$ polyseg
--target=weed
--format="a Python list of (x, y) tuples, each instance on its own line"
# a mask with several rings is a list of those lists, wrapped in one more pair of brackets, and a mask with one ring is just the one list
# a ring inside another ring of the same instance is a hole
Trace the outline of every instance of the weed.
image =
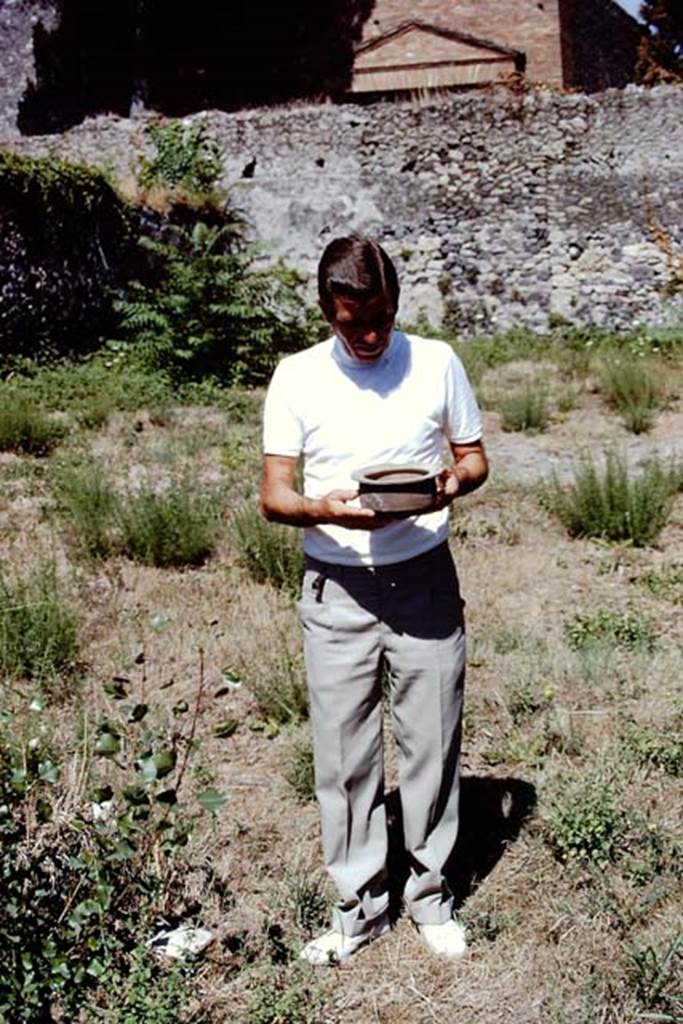
[(296, 872), (285, 876), (280, 906), (291, 916), (297, 929), (310, 936), (325, 924), (329, 911), (329, 902), (326, 895), (324, 878), (318, 873)]
[(574, 467), (575, 482), (566, 490), (556, 476), (540, 488), (540, 503), (557, 517), (572, 537), (596, 537), (614, 541), (630, 541), (635, 547), (643, 547), (655, 539), (667, 521), (676, 491), (682, 486), (683, 472), (680, 465), (672, 463), (667, 467), (654, 458), (646, 463), (640, 475), (630, 478), (625, 461), (614, 453), (608, 453), (604, 473), (599, 474), (592, 461), (588, 458)]
[(95, 460), (73, 459), (57, 465), (53, 480), (53, 488), (57, 503), (57, 514), (67, 526), (75, 550), (89, 558), (106, 558), (114, 551), (113, 524), (116, 507), (116, 495), (101, 466)]
[(314, 759), (312, 742), (310, 737), (294, 741), (287, 752), (285, 762), (285, 778), (295, 793), (301, 800), (308, 801), (315, 799)]
[(530, 717), (545, 704), (543, 697), (535, 691), (528, 681), (514, 683), (508, 692), (507, 705), (514, 725), (516, 725)]
[(622, 749), (628, 760), (640, 765), (653, 767), (673, 776), (683, 776), (683, 733), (672, 731), (654, 731), (631, 721), (628, 725), (622, 740)]
[(49, 418), (37, 405), (26, 397), (4, 387), (0, 396), (0, 450), (8, 450), (20, 453), (39, 456), (48, 455), (64, 437), (65, 427)]
[(562, 862), (595, 866), (603, 869), (618, 858), (626, 831), (627, 822), (624, 814), (617, 808), (612, 781), (601, 772), (594, 773), (554, 799), (547, 821), (547, 838), (558, 859)]
[(320, 994), (313, 984), (313, 977), (296, 963), (290, 966), (273, 966), (259, 971), (255, 978), (257, 988), (248, 1004), (246, 1024), (319, 1024), (321, 1019), (322, 1003)]
[(58, 582), (54, 565), (44, 565), (35, 569), (25, 578), (8, 579), (0, 569), (0, 672), (9, 678), (22, 677), (44, 680), (59, 674), (73, 664), (77, 652), (76, 615), (66, 598)]
[[(0, 875), (3, 881), (3, 898), (0, 902), (0, 1018), (24, 1022), (80, 1019), (85, 1003), (92, 1012), (88, 1020), (104, 1019), (114, 1024), (174, 1022), (184, 996), (180, 971), (160, 971), (141, 944), (149, 932), (174, 869), (187, 871), (188, 864), (169, 864), (170, 857), (180, 858), (195, 822), (207, 809), (214, 814), (226, 798), (213, 789), (195, 794), (193, 814), (178, 798), (190, 756), (196, 751), (195, 728), (204, 693), (203, 662), (194, 710), (184, 732), (174, 720), (170, 731), (149, 725), (147, 704), (126, 704), (128, 681), (118, 678), (104, 685), (107, 694), (121, 709), (97, 723), (93, 737), (89, 722), (83, 720), (81, 737), (57, 748), (64, 763), (54, 762), (27, 732), (19, 715), (4, 708), (0, 723)], [(82, 805), (87, 778), (93, 786), (90, 807)], [(54, 813), (55, 804), (63, 809), (72, 803), (74, 814)], [(46, 713), (34, 700), (30, 714)]]
[(656, 598), (664, 598), (678, 604), (683, 604), (683, 565), (671, 565), (659, 570), (651, 569), (636, 578), (636, 582), (642, 585)]
[(166, 490), (158, 492), (146, 485), (135, 492), (129, 492), (118, 499), (116, 507), (116, 523), (123, 551), (134, 561), (159, 567), (202, 564), (211, 553), (216, 540), (218, 527), (218, 496), (204, 493), (200, 487), (186, 480), (173, 482)]
[(161, 1024), (176, 1024), (188, 999), (187, 982), (188, 968), (182, 964), (166, 969), (151, 957), (149, 951), (144, 947), (134, 951), (121, 974), (107, 978), (107, 983), (85, 1009), (85, 1024)]
[(681, 1019), (683, 1012), (683, 1000), (680, 993), (680, 973), (683, 966), (683, 934), (677, 934), (666, 948), (660, 950), (651, 945), (634, 949), (628, 954), (631, 962), (630, 979), (642, 1008), (656, 1013), (641, 1015), (641, 1019), (657, 1020), (665, 1024), (673, 1024)]
[(155, 155), (150, 159), (142, 159), (138, 177), (141, 188), (168, 187), (183, 190), (191, 195), (202, 197), (211, 194), (222, 174), (221, 150), (218, 143), (208, 137), (204, 126), (184, 124), (181, 120), (153, 121), (144, 131), (155, 147)]
[(542, 392), (530, 385), (522, 391), (516, 394), (509, 395), (501, 400), (500, 406), (502, 417), (501, 426), (504, 431), (524, 431), (528, 433), (544, 432), (548, 426), (548, 416), (545, 396)]
[(655, 411), (661, 404), (660, 387), (650, 366), (642, 360), (612, 358), (603, 362), (600, 375), (602, 389), (611, 404), (617, 408), (621, 414), (626, 428), (636, 434), (647, 432), (651, 428)]
[(576, 614), (564, 624), (565, 637), (569, 646), (574, 650), (583, 651), (587, 649), (604, 647), (609, 648), (620, 647), (630, 650), (651, 652), (657, 646), (658, 638), (651, 623), (644, 617), (631, 612), (623, 614), (600, 609), (594, 612)]
[(240, 674), (256, 700), (261, 717), (274, 735), (282, 725), (295, 724), (308, 716), (308, 695), (301, 655), (291, 648), (288, 635), (274, 631), (260, 658), (253, 662), (240, 666)]
[(295, 528), (266, 522), (253, 505), (245, 504), (232, 515), (231, 533), (239, 560), (247, 569), (255, 582), (267, 582), (286, 593), (293, 599), (299, 595), (303, 568), (303, 556), (299, 533)]

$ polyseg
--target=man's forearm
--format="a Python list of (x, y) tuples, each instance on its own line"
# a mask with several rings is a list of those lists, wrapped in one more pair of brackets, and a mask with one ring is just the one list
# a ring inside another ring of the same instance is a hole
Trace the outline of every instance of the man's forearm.
[(484, 483), (488, 475), (488, 464), (484, 455), (479, 452), (473, 452), (464, 456), (456, 462), (453, 471), (458, 481), (458, 496), (466, 494), (476, 489)]
[(289, 488), (282, 487), (267, 495), (261, 494), (261, 512), (267, 520), (299, 527), (307, 527), (321, 524), (324, 520), (322, 516), (321, 502), (315, 499), (308, 498)]

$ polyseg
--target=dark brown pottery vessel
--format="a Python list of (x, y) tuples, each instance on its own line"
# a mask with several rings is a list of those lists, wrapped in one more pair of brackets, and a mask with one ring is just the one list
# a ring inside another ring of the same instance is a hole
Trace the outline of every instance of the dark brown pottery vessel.
[(436, 479), (440, 471), (431, 469), (417, 463), (409, 464), (385, 463), (361, 468), (352, 474), (354, 480), (358, 483), (360, 505), (388, 515), (405, 517), (430, 511), (434, 507), (436, 499)]

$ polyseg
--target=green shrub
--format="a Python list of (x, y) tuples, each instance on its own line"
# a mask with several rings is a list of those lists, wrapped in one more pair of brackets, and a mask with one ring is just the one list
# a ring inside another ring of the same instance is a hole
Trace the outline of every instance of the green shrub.
[(661, 403), (660, 387), (652, 369), (645, 361), (628, 358), (612, 358), (604, 361), (601, 370), (601, 387), (608, 400), (621, 414), (626, 428), (636, 434), (647, 432), (652, 426), (655, 411)]
[(622, 740), (622, 748), (627, 759), (640, 765), (654, 767), (670, 775), (680, 777), (683, 773), (683, 732), (673, 730), (657, 731), (641, 726), (632, 721), (628, 725)]
[(53, 480), (53, 487), (57, 503), (58, 514), (66, 526), (75, 549), (87, 558), (107, 558), (115, 549), (113, 529), (117, 501), (115, 493), (100, 464), (93, 460), (78, 459), (63, 462), (56, 468)]
[(253, 251), (242, 243), (234, 225), (211, 227), (199, 220), (191, 230), (177, 228), (177, 245), (141, 238), (141, 243), (154, 259), (156, 279), (152, 284), (132, 281), (126, 298), (117, 303), (124, 337), (133, 343), (143, 367), (168, 373), (176, 382), (212, 376), (226, 384), (266, 382), (282, 352), (299, 349), (309, 333), (307, 308), (300, 293), (301, 278), (281, 264), (260, 271), (252, 268)]
[(1, 151), (0, 156), (0, 189), (3, 199), (3, 235), (12, 242), (0, 251), (0, 275), (3, 281), (3, 300), (0, 310), (0, 362), (6, 354), (20, 354), (42, 358), (91, 349), (112, 323), (112, 291), (119, 286), (130, 265), (137, 211), (118, 196), (101, 171), (52, 157), (36, 158)]
[(72, 416), (84, 426), (99, 426), (114, 410), (131, 411), (168, 403), (174, 396), (168, 379), (158, 373), (142, 369), (136, 364), (129, 347), (122, 343), (110, 343), (101, 351), (83, 360), (58, 361), (42, 364), (26, 359), (13, 359), (11, 365), (13, 390), (28, 401), (50, 410), (61, 410)]
[(567, 642), (572, 649), (580, 651), (596, 647), (620, 647), (631, 650), (641, 650), (651, 652), (656, 647), (658, 640), (657, 635), (651, 623), (644, 616), (631, 612), (624, 614), (601, 609), (594, 612), (576, 614), (564, 624), (564, 631)]
[(300, 531), (293, 527), (267, 522), (255, 507), (245, 504), (234, 513), (231, 523), (231, 534), (238, 558), (256, 582), (267, 582), (294, 598), (299, 594), (303, 569), (303, 551), (301, 546)]
[(683, 604), (683, 565), (672, 564), (659, 570), (652, 569), (637, 577), (636, 581), (645, 587), (655, 598), (664, 598), (678, 604)]
[(545, 395), (536, 387), (529, 385), (521, 392), (509, 395), (502, 399), (500, 405), (502, 419), (501, 424), (503, 430), (508, 432), (517, 431), (524, 431), (528, 433), (544, 432), (547, 428), (549, 422), (546, 404)]
[(124, 553), (134, 561), (159, 567), (202, 564), (214, 550), (219, 525), (219, 506), (217, 496), (207, 493), (196, 483), (185, 480), (173, 482), (166, 490), (157, 491), (146, 485), (134, 492), (130, 491), (117, 499), (115, 513), (118, 540)]
[[(35, 723), (28, 732), (22, 719), (4, 708), (0, 721), (0, 875), (3, 891), (0, 909), (0, 1019), (25, 1024), (81, 1020), (87, 1006), (87, 1022), (104, 1019), (112, 1024), (163, 1024), (175, 1022), (184, 999), (183, 970), (163, 968), (143, 945), (156, 931), (162, 906), (172, 907), (177, 876), (197, 868), (185, 860), (188, 837), (207, 809), (214, 815), (227, 798), (211, 788), (195, 794), (191, 803), (178, 797), (190, 758), (196, 756), (195, 713), (183, 729), (177, 718), (161, 729), (147, 704), (126, 704), (127, 684), (120, 678), (104, 685), (109, 699), (120, 703), (120, 711), (84, 729), (80, 739), (65, 743), (62, 732), (57, 756), (35, 742)], [(82, 798), (79, 787), (87, 778), (89, 803)], [(52, 814), (55, 806), (71, 808), (71, 813)], [(203, 679), (200, 675), (197, 714), (201, 704)]]
[(667, 521), (676, 491), (682, 486), (683, 472), (680, 466), (672, 463), (667, 467), (654, 458), (647, 462), (638, 477), (629, 476), (626, 462), (616, 454), (608, 453), (604, 471), (600, 474), (590, 458), (585, 459), (574, 468), (574, 484), (565, 489), (555, 475), (541, 488), (540, 499), (543, 506), (556, 515), (572, 537), (595, 537), (615, 541), (630, 541), (637, 547), (643, 547), (655, 539)]
[(322, 1001), (319, 991), (313, 987), (314, 977), (297, 963), (287, 967), (273, 966), (261, 969), (255, 977), (255, 991), (248, 1004), (247, 1011), (246, 1024), (317, 1024), (321, 1021)]
[(563, 862), (604, 868), (619, 857), (627, 827), (626, 816), (618, 809), (613, 788), (613, 782), (597, 771), (591, 776), (558, 796), (552, 805), (547, 820), (547, 838), (557, 858)]
[(33, 570), (24, 578), (9, 579), (0, 568), (0, 673), (8, 678), (25, 677), (45, 681), (72, 666), (77, 654), (76, 615), (58, 582), (54, 566), (46, 565)]
[(18, 453), (41, 456), (46, 455), (63, 439), (65, 427), (51, 419), (31, 400), (4, 386), (0, 391), (0, 450), (10, 450)]
[(310, 736), (303, 739), (299, 739), (292, 743), (286, 753), (284, 767), (285, 778), (297, 797), (304, 801), (312, 801), (315, 797), (314, 756), (312, 742)]

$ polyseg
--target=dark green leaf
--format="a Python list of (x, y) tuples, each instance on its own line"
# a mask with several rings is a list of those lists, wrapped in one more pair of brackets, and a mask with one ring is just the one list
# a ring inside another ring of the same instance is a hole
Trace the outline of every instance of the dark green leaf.
[(155, 800), (160, 803), (170, 805), (176, 804), (177, 800), (176, 790), (172, 788), (160, 792), (155, 796)]
[(141, 721), (147, 713), (149, 709), (147, 703), (137, 703), (129, 712), (127, 718), (128, 722), (133, 723)]
[(142, 786), (126, 786), (123, 791), (123, 795), (127, 802), (135, 806), (149, 803), (149, 798), (145, 790)]

